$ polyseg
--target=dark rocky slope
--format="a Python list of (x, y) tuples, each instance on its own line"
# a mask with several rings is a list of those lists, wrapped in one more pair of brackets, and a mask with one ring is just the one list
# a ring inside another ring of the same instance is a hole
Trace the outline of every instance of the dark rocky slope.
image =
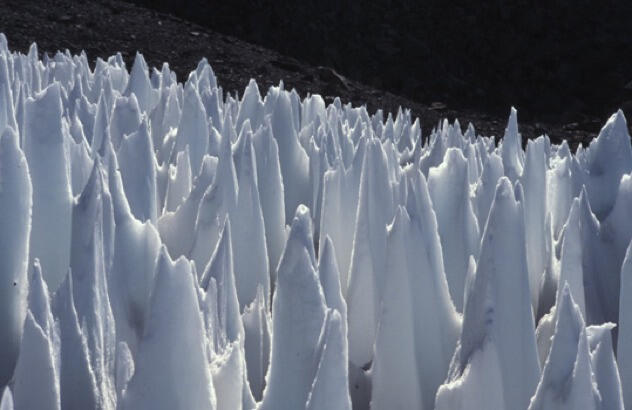
[[(491, 135), (502, 135), (509, 105), (500, 110), (486, 110), (483, 97), (479, 109), (455, 108), (451, 105), (432, 104), (433, 101), (447, 101), (441, 92), (433, 94), (429, 91), (424, 100), (411, 100), (350, 79), (323, 64), (307, 64), (295, 58), (222, 34), (167, 13), (141, 7), (119, 0), (97, 0), (89, 2), (77, 2), (70, 0), (0, 0), (0, 30), (6, 34), (11, 48), (25, 52), (31, 43), (37, 41), (40, 52), (54, 53), (58, 49), (68, 49), (73, 52), (86, 51), (91, 60), (120, 52), (130, 65), (137, 50), (142, 52), (150, 65), (160, 66), (166, 60), (182, 81), (202, 57), (206, 57), (212, 65), (224, 89), (232, 93), (242, 91), (250, 78), (256, 78), (262, 90), (282, 79), (288, 88), (295, 87), (303, 96), (307, 93), (320, 93), (330, 102), (334, 96), (340, 96), (343, 102), (351, 101), (355, 104), (366, 104), (371, 111), (380, 108), (394, 112), (399, 106), (408, 107), (421, 119), (425, 135), (443, 117), (454, 118), (458, 117), (463, 125), (472, 122), (480, 133)], [(564, 116), (550, 117), (548, 121), (540, 121), (544, 116), (524, 115), (520, 110), (521, 130), (524, 137), (534, 137), (546, 131), (556, 142), (565, 137), (575, 144), (589, 141), (607, 118), (606, 114), (584, 116), (579, 120), (568, 120)], [(422, 76), (394, 76), (402, 81), (418, 81)], [(435, 81), (426, 81), (427, 90), (431, 90)]]

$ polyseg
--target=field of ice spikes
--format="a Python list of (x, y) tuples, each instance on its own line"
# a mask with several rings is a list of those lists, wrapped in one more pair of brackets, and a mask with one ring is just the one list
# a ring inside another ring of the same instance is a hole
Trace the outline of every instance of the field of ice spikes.
[(477, 135), (474, 128), (444, 121), (422, 136), (421, 124), (404, 109), (393, 116), (335, 102), (327, 106), (318, 94), (303, 99), (279, 85), (262, 96), (253, 80), (239, 97), (224, 94), (205, 59), (181, 84), (167, 66), (149, 70), (140, 54), (129, 73), (120, 55), (97, 61), (93, 72), (85, 55), (59, 54), (39, 60), (35, 44), (27, 55), (11, 52), (0, 34), (0, 364), (1, 409), (330, 410), (471, 409), (623, 409), (623, 402), (632, 403), (632, 149), (623, 112), (614, 113), (590, 146), (573, 154), (566, 143), (552, 145), (546, 136), (530, 141), (523, 150), (514, 109), (502, 140)]

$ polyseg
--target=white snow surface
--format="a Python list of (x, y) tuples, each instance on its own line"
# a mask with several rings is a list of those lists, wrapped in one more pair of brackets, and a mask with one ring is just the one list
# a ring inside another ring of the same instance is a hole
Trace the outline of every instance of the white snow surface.
[(129, 70), (119, 53), (90, 67), (87, 55), (62, 52), (39, 59), (36, 44), (26, 55), (11, 51), (4, 35), (0, 38), (0, 409), (426, 410), (437, 409), (632, 409), (632, 147), (624, 112), (615, 112), (589, 146), (572, 153), (567, 143), (553, 145), (546, 135), (522, 145), (517, 112), (512, 107), (503, 139), (478, 135), (473, 127), (442, 121), (422, 136), (420, 122), (407, 110), (369, 114), (368, 109), (286, 90), (282, 83), (262, 93), (253, 79), (240, 96), (224, 93), (205, 58), (182, 84), (167, 65), (151, 71), (140, 53)]

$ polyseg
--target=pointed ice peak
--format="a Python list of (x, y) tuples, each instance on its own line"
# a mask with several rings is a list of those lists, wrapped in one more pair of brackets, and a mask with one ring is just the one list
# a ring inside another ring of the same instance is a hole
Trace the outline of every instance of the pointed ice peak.
[[(617, 112), (612, 114), (609, 118), (606, 123), (602, 128), (600, 134), (604, 138), (614, 143), (615, 140), (622, 140), (619, 142), (625, 143), (629, 142), (629, 131), (628, 133), (627, 122), (624, 113), (622, 109), (618, 109)], [(626, 141), (625, 136), (627, 136), (628, 138)]]
[(196, 69), (198, 76), (198, 90), (215, 90), (218, 88), (217, 81), (215, 74), (212, 68), (205, 57), (201, 59)]
[(443, 161), (438, 167), (430, 168), (428, 178), (428, 188), (436, 215), (441, 244), (443, 251), (443, 261), (451, 295), (458, 312), (463, 311), (463, 296), (465, 275), (470, 254), (477, 257), (480, 237), (479, 228), (470, 197), (469, 174), (468, 163), (460, 148), (448, 148)]
[[(565, 283), (568, 287), (573, 296), (573, 299), (576, 300), (582, 315), (586, 314), (582, 260), (583, 256), (582, 247), (580, 205), (580, 199), (574, 198), (567, 221), (564, 227), (564, 235), (562, 241), (561, 262), (559, 283)], [(557, 299), (559, 300), (562, 292), (562, 288), (558, 286)]]
[(105, 100), (105, 96), (103, 92), (101, 92), (97, 105), (97, 109), (92, 132), (91, 145), (93, 151), (97, 151), (102, 157), (105, 153), (105, 149), (110, 140), (109, 135), (109, 113), (107, 107), (107, 103)]
[(27, 99), (26, 104), (27, 118), (30, 130), (27, 137), (45, 141), (52, 141), (60, 142), (64, 139), (61, 130), (62, 108), (61, 87), (59, 82), (54, 82), (42, 91)]
[(148, 73), (148, 67), (142, 54), (137, 52), (135, 58), (130, 74), (127, 87), (124, 93), (125, 97), (131, 95), (132, 93), (136, 95), (140, 109), (144, 112), (150, 113), (149, 112), (153, 105), (152, 96), (153, 88), (152, 88)]
[(614, 323), (610, 322), (607, 322), (600, 325), (592, 325), (586, 327), (586, 332), (591, 352), (596, 349), (598, 345), (607, 341), (612, 346), (611, 334), (613, 329), (614, 329), (618, 326)]
[(599, 222), (592, 210), (591, 201), (590, 203), (588, 192), (587, 194), (587, 189), (585, 185), (583, 185), (579, 196), (580, 208), (580, 213), (581, 217), (585, 220), (591, 221), (598, 226)]
[[(309, 213), (299, 206), (288, 240), (279, 264), (277, 285), (272, 305), (273, 333), (270, 367), (267, 377), (267, 384), (260, 410), (294, 410), (305, 406), (317, 369), (317, 364), (314, 360), (319, 349), (318, 341), (325, 318), (326, 306), (322, 290), (314, 268), (315, 262), (311, 242), (311, 231)], [(309, 233), (309, 245), (305, 243), (305, 233)], [(289, 354), (295, 360), (286, 360)]]
[(118, 149), (123, 137), (137, 131), (141, 123), (142, 112), (137, 99), (136, 94), (133, 93), (127, 97), (123, 96), (119, 96), (115, 99), (110, 118), (110, 123), (109, 127), (111, 140), (115, 149)]
[(481, 243), (481, 249), (472, 291), (468, 295), (464, 315), (460, 355), (460, 372), (464, 370), (474, 351), (482, 346), (488, 337), (492, 337), (497, 348), (502, 377), (505, 400), (510, 403), (519, 403), (519, 407), (526, 406), (537, 383), (539, 368), (535, 337), (524, 242), (524, 230), (522, 204), (517, 202), (512, 185), (507, 177), (502, 177), (498, 182), (488, 221)]
[(251, 124), (255, 130), (262, 124), (264, 112), (263, 109), (263, 103), (257, 83), (254, 79), (251, 79), (246, 88), (242, 97), (236, 121), (237, 130), (241, 128), (246, 119), (250, 120)]
[(13, 396), (9, 387), (10, 386), (6, 386), (3, 391), (2, 397), (0, 400), (0, 410), (14, 410)]
[(257, 167), (251, 133), (245, 132), (238, 141), (235, 150), (235, 162), (238, 174), (239, 193), (236, 209), (234, 213), (236, 222), (233, 230), (235, 241), (239, 246), (235, 247), (235, 271), (237, 288), (241, 310), (256, 297), (256, 288), (259, 283), (264, 287), (264, 293), (268, 296), (270, 288), (269, 264), (266, 246), (266, 234), (257, 179)]
[[(560, 297), (558, 300), (556, 312), (557, 316), (555, 336), (560, 335), (560, 341), (567, 341), (569, 338), (578, 340), (580, 332), (585, 328), (584, 320), (572, 296), (570, 287), (567, 282), (565, 282), (560, 293)], [(560, 344), (559, 348), (563, 349), (565, 348), (564, 344)]]
[(85, 210), (93, 209), (96, 205), (97, 197), (100, 193), (101, 186), (100, 185), (101, 180), (100, 175), (101, 166), (99, 158), (96, 158), (93, 164), (93, 166), (87, 181), (82, 191), (75, 200), (75, 205)]
[(192, 187), (193, 177), (191, 169), (189, 151), (188, 146), (184, 151), (177, 153), (176, 166), (169, 166), (164, 203), (164, 207), (162, 213), (175, 211), (180, 205), (190, 194)]
[(592, 140), (584, 155), (577, 154), (582, 168), (584, 183), (588, 192), (590, 201), (594, 208), (594, 212), (600, 220), (604, 220), (610, 212), (615, 201), (618, 188), (622, 175), (632, 172), (632, 146), (627, 124), (624, 113), (620, 110), (611, 116), (601, 130), (597, 138)]
[(147, 117), (143, 116), (137, 131), (125, 136), (121, 142), (117, 155), (124, 188), (131, 210), (135, 217), (141, 221), (149, 220), (155, 222), (158, 216), (157, 205), (156, 166), (154, 155), (153, 143), (148, 128)]
[(3, 54), (8, 54), (9, 52), (8, 45), (8, 41), (5, 34), (4, 33), (0, 33), (0, 52)]
[(215, 175), (212, 184), (206, 189), (198, 207), (195, 225), (195, 235), (191, 251), (185, 250), (195, 262), (199, 270), (206, 265), (217, 242), (222, 224), (225, 216), (235, 212), (238, 199), (238, 182), (231, 150), (230, 140), (226, 134), (221, 137), (221, 145), (219, 159)]
[(229, 342), (239, 340), (243, 341), (244, 330), (242, 325), (235, 281), (235, 276), (233, 266), (233, 253), (231, 239), (231, 227), (229, 218), (226, 217), (221, 234), (220, 238), (208, 264), (201, 276), (201, 285), (203, 289), (208, 290), (210, 280), (214, 279), (217, 285), (217, 299), (219, 320)]
[(507, 125), (505, 131), (503, 141), (508, 141), (517, 142), (521, 143), (521, 141), (516, 139), (519, 136), (518, 129), (517, 112), (516, 108), (512, 106), (510, 110), (510, 113)]
[[(133, 217), (130, 208), (123, 186), (123, 183), (120, 171), (118, 169), (118, 165), (115, 154), (113, 154), (110, 159), (108, 170), (109, 187), (110, 195), (111, 193), (115, 222), (118, 224)], [(108, 146), (112, 149), (111, 142)]]
[(423, 391), (417, 387), (421, 385), (421, 375), (417, 366), (415, 346), (416, 342), (413, 315), (416, 310), (413, 304), (407, 263), (408, 259), (405, 244), (409, 239), (410, 219), (405, 209), (401, 205), (396, 208), (394, 219), (387, 229), (388, 233), (386, 268), (390, 274), (384, 284), (383, 299), (379, 309), (379, 324), (375, 338), (373, 362), (371, 366), (372, 380), (371, 408), (377, 409), (398, 408), (423, 409)]
[(545, 364), (538, 386), (529, 406), (529, 410), (534, 410), (555, 408), (568, 409), (601, 409), (601, 399), (594, 383), (590, 360), (590, 356), (584, 321), (579, 310), (573, 299), (568, 285), (564, 284), (556, 310), (556, 319), (555, 330), (550, 351)]
[(185, 86), (182, 108), (182, 114), (179, 122), (176, 140), (175, 152), (183, 151), (187, 144), (190, 148), (192, 170), (194, 174), (198, 173), (200, 168), (203, 155), (207, 152), (208, 148), (209, 128), (203, 104), (196, 88), (190, 82)]
[(345, 327), (344, 320), (336, 309), (328, 309), (319, 340), (321, 351), (317, 371), (307, 399), (306, 410), (326, 410), (330, 409), (343, 410), (352, 410), (351, 402), (349, 394), (349, 383), (347, 365)]
[(621, 269), (620, 280), (619, 321), (619, 329), (617, 343), (617, 358), (623, 394), (624, 403), (628, 405), (632, 402), (632, 241), (630, 241), (624, 259)]
[(523, 171), (524, 157), (524, 153), (522, 149), (522, 137), (518, 130), (517, 113), (516, 109), (512, 106), (502, 143), (502, 156), (504, 168), (507, 176), (513, 181), (517, 180), (521, 175)]
[(346, 330), (346, 323), (347, 307), (341, 291), (340, 276), (335, 254), (335, 250), (332, 241), (327, 235), (324, 242), (320, 244), (319, 260), (318, 271), (326, 302), (328, 307), (335, 309), (339, 312), (343, 319), (343, 329)]
[(28, 166), (24, 154), (20, 149), (13, 129), (9, 127), (4, 130), (0, 139), (0, 224), (1, 228), (0, 233), (0, 321), (3, 329), (0, 333), (0, 386), (6, 385), (10, 378), (17, 359), (27, 305), (28, 283), (29, 238), (31, 231), (32, 189)]
[(611, 334), (611, 330), (617, 326), (614, 323), (608, 322), (601, 325), (587, 327), (586, 331), (590, 347), (591, 359), (591, 365), (597, 387), (602, 399), (602, 409), (624, 410), (620, 377), (615, 358)]
[[(151, 297), (151, 306), (146, 328), (139, 346), (134, 375), (130, 381), (122, 401), (124, 409), (215, 409), (216, 399), (204, 346), (203, 324), (191, 269), (191, 264), (183, 257), (178, 258), (174, 263), (169, 256), (166, 248), (162, 245), (158, 258), (154, 288)], [(159, 357), (170, 358), (169, 360), (155, 360)]]
[(62, 408), (98, 408), (98, 395), (95, 377), (90, 361), (90, 355), (85, 337), (80, 326), (73, 294), (73, 273), (69, 270), (54, 296), (55, 316), (59, 320), (60, 337), (62, 341), (60, 349), (60, 392)]
[[(252, 133), (242, 129), (242, 132), (233, 146), (232, 145), (233, 159), (236, 170), (239, 176), (243, 174), (251, 174), (255, 172), (253, 168), (255, 157), (254, 159), (252, 140)], [(256, 176), (255, 178), (255, 184), (256, 182)]]
[(24, 325), (24, 334), (20, 350), (20, 355), (14, 375), (13, 387), (15, 406), (18, 410), (23, 409), (60, 410), (60, 395), (57, 371), (52, 342), (49, 334), (38, 325), (29, 310)]
[(16, 131), (18, 131), (14, 108), (13, 93), (11, 87), (11, 82), (9, 77), (8, 64), (6, 55), (2, 54), (0, 57), (0, 101), (2, 104), (0, 110), (0, 133), (8, 126)]
[(294, 252), (295, 247), (304, 248), (307, 252), (310, 258), (311, 265), (315, 268), (317, 265), (313, 239), (312, 222), (309, 208), (301, 204), (296, 209), (295, 215), (291, 223), (290, 231), (288, 237), (284, 254), (289, 252)]

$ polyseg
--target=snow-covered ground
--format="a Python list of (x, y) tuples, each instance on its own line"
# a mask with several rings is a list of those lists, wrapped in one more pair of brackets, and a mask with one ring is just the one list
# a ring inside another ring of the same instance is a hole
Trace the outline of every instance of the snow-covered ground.
[(477, 135), (473, 127), (444, 121), (422, 135), (421, 125), (404, 109), (393, 116), (335, 102), (327, 106), (318, 94), (303, 99), (279, 85), (262, 96), (254, 80), (239, 98), (224, 94), (206, 60), (180, 84), (167, 66), (149, 70), (140, 54), (128, 73), (120, 55), (98, 62), (92, 72), (86, 56), (63, 53), (39, 61), (35, 45), (27, 55), (10, 52), (5, 37), (0, 35), (0, 362), (1, 409), (168, 409), (269, 410), (426, 409), (623, 409), (623, 401), (632, 404), (632, 150), (623, 112), (615, 112), (589, 147), (572, 153), (566, 143), (553, 146), (545, 135), (523, 146), (514, 109), (502, 140)]

